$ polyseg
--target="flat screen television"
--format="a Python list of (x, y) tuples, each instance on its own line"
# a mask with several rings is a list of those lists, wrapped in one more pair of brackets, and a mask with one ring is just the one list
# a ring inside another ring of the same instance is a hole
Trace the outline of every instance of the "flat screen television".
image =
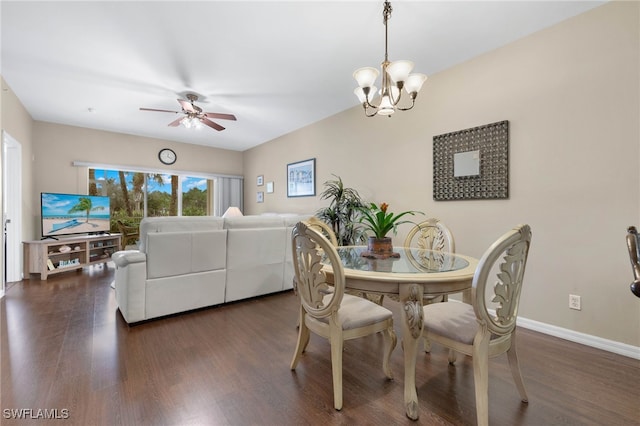
[(41, 192), (41, 229), (43, 238), (75, 234), (93, 234), (108, 233), (110, 229), (110, 198), (106, 196), (55, 193)]

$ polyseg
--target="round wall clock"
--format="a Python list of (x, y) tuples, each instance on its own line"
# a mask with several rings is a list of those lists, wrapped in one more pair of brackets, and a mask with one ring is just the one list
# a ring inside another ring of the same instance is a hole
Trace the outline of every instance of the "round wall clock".
[(160, 161), (164, 164), (170, 165), (175, 163), (177, 159), (177, 155), (176, 154), (172, 149), (166, 148), (161, 150), (160, 149), (158, 156)]

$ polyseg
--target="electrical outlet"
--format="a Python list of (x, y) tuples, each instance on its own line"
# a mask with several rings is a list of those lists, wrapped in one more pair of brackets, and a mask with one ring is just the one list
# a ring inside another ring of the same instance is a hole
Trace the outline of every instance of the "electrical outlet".
[(572, 309), (577, 310), (581, 310), (581, 296), (577, 295), (574, 295), (570, 294), (569, 297), (569, 308)]

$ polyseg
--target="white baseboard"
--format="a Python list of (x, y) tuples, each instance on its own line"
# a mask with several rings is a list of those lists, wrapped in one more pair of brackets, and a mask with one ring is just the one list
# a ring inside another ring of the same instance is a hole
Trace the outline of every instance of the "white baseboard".
[[(518, 326), (545, 334), (599, 349), (640, 360), (640, 347), (630, 345), (571, 330), (548, 324), (526, 318), (518, 317), (517, 322)], [(491, 309), (487, 310), (493, 315), (495, 315), (495, 311)]]
[(640, 347), (630, 345), (598, 337), (555, 326), (524, 318), (519, 317), (517, 321), (518, 326), (574, 342), (621, 355), (640, 360)]

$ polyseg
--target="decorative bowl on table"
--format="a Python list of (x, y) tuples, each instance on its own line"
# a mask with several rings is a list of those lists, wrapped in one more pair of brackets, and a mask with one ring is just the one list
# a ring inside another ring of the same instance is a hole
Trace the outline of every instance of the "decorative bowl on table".
[(71, 247), (67, 246), (68, 245), (63, 245), (58, 249), (60, 253), (66, 253), (71, 251)]

